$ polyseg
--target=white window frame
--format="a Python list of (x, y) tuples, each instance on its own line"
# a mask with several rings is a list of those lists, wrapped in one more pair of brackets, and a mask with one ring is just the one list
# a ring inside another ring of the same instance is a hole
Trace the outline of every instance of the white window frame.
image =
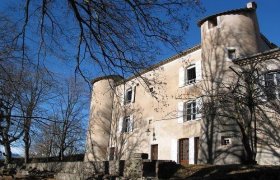
[(123, 119), (122, 124), (122, 128), (121, 132), (124, 133), (128, 133), (133, 132), (133, 121), (132, 116), (125, 116)]
[[(178, 122), (182, 121), (184, 122), (188, 122), (201, 119), (201, 110), (202, 106), (201, 101), (201, 97), (195, 99), (194, 100), (183, 102), (183, 104), (178, 106), (178, 107), (181, 106), (182, 112), (179, 112), (182, 117), (181, 116), (181, 120), (178, 119)], [(191, 114), (189, 115), (188, 112), (188, 105), (191, 104)], [(188, 118), (188, 116), (192, 117), (189, 119)]]
[[(193, 84), (196, 83), (197, 79), (197, 71), (196, 73), (197, 69), (195, 64), (190, 66), (189, 66), (185, 68), (185, 73), (184, 71), (185, 75), (184, 77), (185, 77), (184, 81), (185, 85)], [(189, 79), (188, 75), (188, 71), (192, 69), (194, 69), (195, 73), (195, 78), (193, 79)]]
[[(197, 119), (196, 117), (197, 113), (197, 108), (196, 101), (194, 100), (192, 101), (188, 101), (184, 103), (183, 115), (184, 121), (184, 122), (191, 121)], [(190, 110), (190, 114), (188, 114), (189, 110)], [(190, 119), (187, 118), (190, 117)], [(190, 104), (190, 108), (189, 107)]]
[[(179, 69), (179, 87), (182, 87), (190, 85), (195, 84), (202, 80), (202, 68), (201, 64), (202, 64), (201, 60), (197, 60), (188, 66), (181, 66)], [(193, 68), (194, 68), (195, 74), (195, 79), (189, 79), (188, 75), (188, 70), (192, 69)]]
[(221, 146), (228, 146), (232, 144), (232, 137), (230, 136), (221, 136)]
[[(280, 76), (280, 71), (278, 70), (274, 70), (276, 71), (270, 71), (266, 73), (263, 74), (263, 78), (262, 79), (263, 83), (262, 84), (264, 87), (263, 92), (264, 90), (264, 95), (267, 101), (268, 100), (280, 99), (280, 81), (278, 83), (277, 79), (277, 75)], [(275, 88), (274, 90), (275, 98), (273, 99), (268, 98), (267, 95), (266, 90), (264, 89), (268, 88), (267, 81), (268, 83), (266, 76), (268, 75), (272, 75), (274, 85), (272, 86), (276, 86), (271, 88)], [(278, 78), (280, 79), (280, 77)]]
[[(122, 101), (122, 105), (128, 105), (135, 102), (136, 88), (136, 86), (132, 86), (127, 88), (126, 89), (123, 94)], [(127, 98), (128, 96), (128, 92), (131, 92), (131, 99), (128, 100)]]
[[(129, 88), (125, 91), (125, 95), (124, 98), (125, 96), (124, 100), (124, 104), (128, 104), (132, 102), (133, 96), (132, 97), (133, 93), (133, 90), (131, 86), (130, 88)], [(131, 92), (130, 99), (126, 99), (128, 98), (128, 93)]]

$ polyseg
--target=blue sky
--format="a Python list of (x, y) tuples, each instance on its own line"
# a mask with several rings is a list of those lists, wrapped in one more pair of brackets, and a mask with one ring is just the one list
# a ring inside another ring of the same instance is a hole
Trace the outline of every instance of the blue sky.
[[(197, 25), (197, 22), (201, 19), (207, 16), (221, 12), (234, 9), (242, 8), (246, 7), (246, 4), (251, 1), (245, 0), (201, 0), (202, 4), (205, 9), (205, 12), (196, 17), (192, 17), (192, 19), (189, 31), (187, 32), (185, 36), (187, 44), (183, 46), (185, 50), (186, 49), (192, 47), (195, 45), (200, 43), (201, 39), (200, 33), (200, 29)], [(280, 6), (280, 0), (256, 0), (257, 6), (258, 4), (257, 11), (257, 15), (261, 32), (266, 36), (269, 40), (277, 45), (280, 45), (280, 40), (279, 36), (280, 28), (280, 20), (279, 22), (280, 14), (279, 8)], [(161, 61), (177, 53), (175, 50), (166, 48), (166, 49), (159, 57), (158, 61)], [(69, 65), (64, 64), (67, 69), (73, 71)], [(96, 77), (96, 74), (92, 75)]]
[[(251, 1), (245, 0), (201, 0), (202, 4), (205, 9), (205, 13), (201, 14), (196, 17), (192, 17), (191, 25), (189, 30), (184, 37), (187, 43), (178, 49), (186, 49), (200, 43), (200, 30), (196, 23), (200, 20), (205, 17), (216, 13), (225, 11), (233, 9), (246, 7), (246, 4)], [(280, 11), (278, 10), (280, 6), (280, 0), (256, 0), (257, 6), (258, 4), (257, 13), (258, 19), (261, 32), (271, 41), (275, 43), (276, 45), (280, 45), (280, 39), (278, 34), (280, 31), (280, 24), (279, 20), (280, 16)], [(74, 65), (73, 56), (68, 58), (68, 60), (59, 60), (55, 57), (49, 57), (47, 61), (48, 66), (53, 70), (60, 74), (62, 77), (66, 75), (73, 75), (75, 70)], [(158, 57), (157, 62), (161, 61), (177, 53), (174, 49), (170, 49), (166, 48)], [(93, 71), (97, 71), (90, 65), (83, 70), (89, 71), (87, 73), (89, 78), (93, 78), (102, 74), (93, 73)], [(0, 6), (0, 10), (5, 10), (8, 5), (15, 3), (15, 0), (11, 1), (4, 1)], [(73, 49), (73, 52), (77, 51)], [(65, 46), (68, 47), (67, 43)]]
[[(280, 0), (256, 0), (257, 6), (257, 15), (261, 32), (272, 42), (279, 46), (280, 44), (279, 31), (280, 33), (280, 13), (279, 9), (280, 5)], [(195, 18), (191, 26), (189, 31), (186, 36), (189, 48), (196, 44), (200, 44), (200, 30), (196, 23), (196, 22), (205, 17), (210, 15), (228, 10), (241, 8), (246, 7), (246, 4), (251, 1), (245, 0), (202, 0), (206, 12), (199, 17)]]
[[(203, 6), (205, 10), (205, 13), (200, 14), (196, 17), (192, 17), (189, 30), (186, 33), (184, 37), (187, 43), (180, 49), (187, 49), (192, 47), (198, 44), (200, 44), (201, 40), (201, 36), (200, 29), (197, 25), (197, 22), (205, 17), (218, 13), (234, 9), (245, 8), (248, 2), (252, 2), (248, 0), (201, 0)], [(257, 16), (261, 33), (265, 35), (268, 39), (270, 41), (279, 46), (280, 44), (279, 31), (280, 33), (280, 20), (279, 22), (280, 14), (280, 9), (279, 11), (280, 4), (280, 0), (256, 0), (257, 6)], [(159, 56), (158, 62), (159, 62), (178, 53), (173, 49), (166, 48), (164, 52)]]

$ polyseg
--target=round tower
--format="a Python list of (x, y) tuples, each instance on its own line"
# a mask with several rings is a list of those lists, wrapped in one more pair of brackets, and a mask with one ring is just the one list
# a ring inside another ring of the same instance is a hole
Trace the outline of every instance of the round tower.
[(255, 2), (248, 3), (246, 8), (237, 9), (224, 12), (209, 16), (201, 20), (198, 24), (201, 28), (201, 37), (202, 57), (203, 61), (217, 61), (216, 68), (224, 65), (223, 61), (226, 60), (230, 61), (230, 60), (235, 58), (248, 56), (261, 51), (261, 35), (260, 35), (258, 23), (256, 15), (256, 10), (257, 6)]
[(114, 94), (116, 82), (117, 82), (123, 78), (121, 76), (113, 75), (98, 77), (92, 81), (93, 86), (91, 98), (90, 110), (89, 123), (87, 135), (86, 148), (85, 161), (104, 161), (108, 159), (108, 150), (110, 135), (112, 116), (113, 104)]
[[(247, 7), (228, 11), (209, 16), (201, 20), (198, 24), (201, 28), (201, 55), (202, 74), (203, 78), (201, 90), (204, 95), (204, 102), (214, 106), (217, 98), (220, 98), (220, 92), (224, 90), (225, 87), (232, 84), (237, 78), (237, 77), (230, 67), (234, 65), (232, 60), (241, 57), (245, 57), (262, 51), (262, 44), (256, 13), (257, 5), (253, 2), (247, 4)], [(206, 141), (202, 141), (201, 146), (207, 153), (201, 153), (201, 159), (205, 160), (205, 163), (220, 163), (219, 158), (215, 158), (216, 150), (220, 148), (220, 144), (214, 142), (220, 142), (222, 137), (227, 135), (237, 131), (234, 122), (226, 121), (227, 125), (222, 126), (220, 122), (224, 118), (216, 116), (207, 116), (202, 122), (201, 138)], [(240, 160), (237, 153), (240, 153), (240, 158), (243, 152), (242, 145), (237, 144), (236, 147), (241, 147), (241, 149), (235, 149), (236, 154), (230, 154), (228, 150), (227, 153), (219, 155), (220, 159), (224, 156), (226, 160), (221, 163), (238, 163)], [(214, 108), (210, 109), (209, 113), (218, 113)]]

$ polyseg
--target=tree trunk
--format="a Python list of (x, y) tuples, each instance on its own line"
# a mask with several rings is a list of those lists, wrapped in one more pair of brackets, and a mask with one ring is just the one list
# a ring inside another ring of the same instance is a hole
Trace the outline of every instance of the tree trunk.
[(9, 142), (4, 142), (3, 146), (4, 144), (5, 154), (5, 164), (7, 164), (11, 163), (12, 158), (12, 154), (10, 144)]
[(210, 102), (206, 104), (207, 106), (212, 108), (207, 108), (205, 114), (207, 115), (205, 119), (206, 119), (206, 125), (205, 129), (207, 142), (207, 164), (214, 164), (215, 157), (214, 150), (214, 134), (216, 133), (214, 127), (215, 126), (214, 123), (216, 116), (216, 114), (215, 116), (217, 110), (215, 107), (214, 100), (211, 98)]
[(24, 162), (27, 163), (29, 162), (29, 135), (28, 137), (25, 133), (24, 137), (24, 141), (23, 139), (24, 143)]
[(213, 144), (214, 128), (212, 116), (211, 115), (209, 119), (206, 118), (208, 122), (207, 123), (207, 128), (206, 126), (207, 130), (206, 129), (207, 133), (207, 149), (208, 153), (207, 164), (213, 164), (214, 162), (214, 160), (213, 155), (214, 157), (213, 150)]
[(59, 156), (61, 161), (65, 160), (64, 159), (64, 151), (61, 149), (59, 152)]
[[(29, 157), (30, 141), (30, 131), (31, 119), (27, 118), (26, 120), (25, 118), (24, 127), (24, 139), (23, 137), (24, 145), (24, 162), (27, 163), (29, 162)], [(31, 116), (32, 113), (28, 113), (28, 116)]]
[(245, 135), (245, 136), (243, 135), (242, 141), (245, 151), (245, 162), (243, 163), (248, 164), (256, 164), (255, 157), (254, 159), (254, 154), (252, 150), (252, 147), (250, 146), (249, 137)]
[(53, 145), (53, 140), (51, 137), (49, 144), (47, 153), (47, 157), (51, 157)]

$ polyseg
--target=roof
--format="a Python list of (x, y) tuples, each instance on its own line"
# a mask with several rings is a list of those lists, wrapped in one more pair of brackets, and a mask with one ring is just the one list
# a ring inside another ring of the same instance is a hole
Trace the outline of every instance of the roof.
[(257, 61), (261, 61), (269, 59), (275, 59), (280, 57), (280, 48), (273, 48), (275, 49), (270, 49), (270, 50), (258, 53), (245, 57), (237, 58), (233, 60), (234, 63), (240, 65), (245, 65), (250, 63), (251, 62)]
[(248, 12), (255, 11), (255, 9), (253, 8), (238, 8), (240, 9), (236, 9), (222, 12), (212, 15), (206, 17), (199, 21), (198, 22), (198, 26), (200, 26), (206, 21), (209, 19), (214, 18), (214, 17), (228, 14), (232, 14), (244, 12)]
[(125, 82), (140, 76), (143, 74), (148, 72), (163, 65), (173, 61), (183, 56), (200, 49), (201, 47), (201, 45), (199, 44), (187, 49), (179, 53), (164, 60), (143, 70), (136, 74), (131, 76), (132, 77), (127, 77), (129, 78), (122, 80), (124, 81), (119, 81), (119, 84), (121, 84)]
[(106, 79), (113, 79), (117, 80), (117, 84), (115, 85), (119, 85), (132, 79), (142, 75), (143, 74), (161, 66), (181, 57), (185, 55), (195, 51), (201, 48), (201, 45), (199, 44), (187, 49), (179, 53), (164, 60), (143, 70), (138, 73), (127, 78), (126, 79), (119, 75), (111, 75), (101, 76), (93, 79), (91, 82), (93, 84), (98, 81)]
[(261, 38), (266, 44), (267, 44), (269, 48), (273, 49), (278, 47), (278, 46), (270, 41), (261, 33), (260, 32)]
[(105, 76), (101, 76), (93, 79), (91, 82), (93, 84), (98, 81), (106, 79), (113, 79), (118, 81), (123, 79), (123, 77), (119, 75), (109, 75)]

